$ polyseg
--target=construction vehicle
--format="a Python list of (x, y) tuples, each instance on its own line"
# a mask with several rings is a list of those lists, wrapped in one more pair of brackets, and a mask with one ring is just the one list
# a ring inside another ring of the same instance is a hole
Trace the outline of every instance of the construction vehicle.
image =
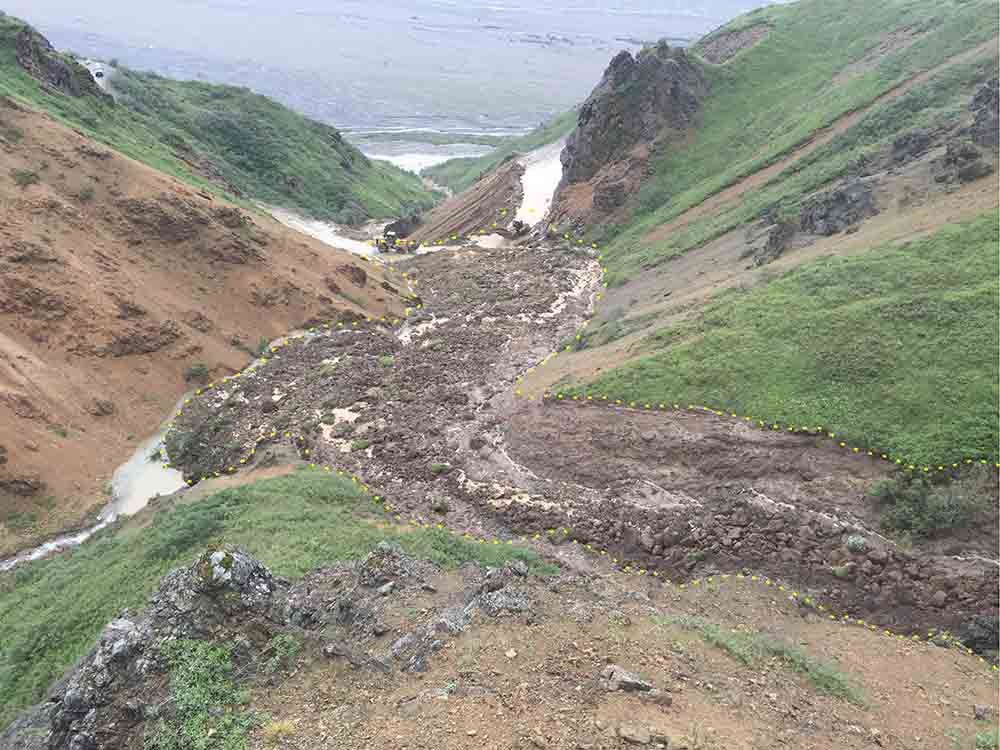
[(396, 232), (388, 229), (383, 236), (375, 238), (375, 246), (379, 251), (384, 252), (407, 253), (415, 251), (419, 244), (418, 242), (400, 238)]

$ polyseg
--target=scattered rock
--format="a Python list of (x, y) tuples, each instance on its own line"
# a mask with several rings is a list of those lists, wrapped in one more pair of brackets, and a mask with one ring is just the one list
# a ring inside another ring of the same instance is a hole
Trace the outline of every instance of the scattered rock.
[(377, 593), (381, 596), (387, 596), (392, 593), (395, 587), (395, 583), (391, 581), (384, 584), (377, 589)]
[(100, 399), (95, 399), (91, 404), (88, 410), (91, 415), (97, 417), (111, 416), (111, 415), (115, 414), (116, 408), (112, 401)]
[(645, 726), (641, 724), (630, 722), (624, 722), (618, 728), (618, 736), (628, 743), (638, 745), (646, 745), (650, 744), (652, 737), (650, 730)]
[(836, 234), (878, 213), (875, 203), (872, 180), (853, 179), (838, 187), (807, 199), (800, 212), (799, 223), (801, 230), (810, 234), (825, 236)]
[(617, 665), (608, 665), (601, 673), (601, 684), (607, 691), (646, 692), (654, 690), (653, 684), (628, 671)]

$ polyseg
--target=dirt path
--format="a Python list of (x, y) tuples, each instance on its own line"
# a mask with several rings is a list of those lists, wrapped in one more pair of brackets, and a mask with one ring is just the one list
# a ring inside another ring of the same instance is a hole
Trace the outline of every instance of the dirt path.
[(714, 213), (723, 206), (733, 202), (747, 192), (762, 187), (787, 168), (829, 142), (838, 135), (847, 131), (877, 106), (896, 99), (948, 68), (983, 55), (995, 54), (998, 42), (996, 37), (973, 48), (948, 59), (937, 66), (912, 77), (882, 94), (868, 104), (842, 116), (830, 125), (818, 131), (805, 143), (773, 164), (750, 175), (704, 200), (674, 219), (658, 227), (646, 235), (644, 241), (651, 243), (661, 242), (693, 221)]

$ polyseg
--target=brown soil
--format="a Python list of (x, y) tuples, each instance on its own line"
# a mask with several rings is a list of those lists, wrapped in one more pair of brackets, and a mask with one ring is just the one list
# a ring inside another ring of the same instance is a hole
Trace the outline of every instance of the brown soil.
[[(0, 414), (0, 512), (0, 522), (19, 519), (0, 528), (0, 557), (81, 522), (108, 499), (103, 490), (114, 468), (154, 429), (188, 387), (184, 375), (194, 363), (205, 362), (212, 378), (233, 371), (249, 361), (249, 348), (312, 319), (402, 310), (395, 286), (382, 287), (383, 271), (290, 230), (270, 219), (212, 198), (91, 141), (52, 120), (3, 100), (0, 115), (7, 131), (21, 133), (0, 147)], [(14, 174), (37, 177), (37, 183), (18, 186)], [(365, 265), (365, 281), (354, 271)]]
[[(973, 721), (973, 705), (996, 705), (995, 679), (973, 658), (928, 644), (893, 639), (856, 627), (839, 625), (802, 610), (764, 585), (728, 579), (697, 589), (666, 588), (654, 582), (599, 573), (524, 585), (532, 600), (528, 613), (478, 617), (461, 634), (442, 633), (439, 647), (421, 672), (384, 672), (322, 655), (316, 645), (300, 660), (293, 674), (254, 688), (251, 705), (271, 717), (255, 737), (252, 748), (392, 748), (610, 750), (644, 745), (695, 750), (746, 750), (778, 747), (861, 750), (873, 747), (939, 750), (954, 736), (965, 743), (985, 727)], [(759, 633), (802, 649), (808, 656), (834, 665), (863, 695), (864, 706), (826, 694), (775, 658), (746, 665), (677, 622), (692, 617), (728, 632)], [(375, 656), (404, 634), (439, 620), (443, 613), (468, 601), (466, 572), (433, 577), (434, 594), (414, 586), (391, 593), (384, 622), (390, 633), (355, 647), (338, 628), (325, 633), (333, 643)], [(641, 692), (610, 691), (599, 677), (610, 663), (648, 680), (663, 697), (645, 700)]]
[(749, 191), (765, 185), (787, 168), (852, 127), (875, 107), (898, 98), (914, 87), (952, 66), (982, 56), (995, 54), (998, 39), (994, 38), (972, 49), (956, 55), (937, 66), (914, 76), (890, 89), (866, 105), (842, 116), (830, 125), (814, 133), (809, 140), (775, 163), (736, 182), (732, 185), (714, 194), (674, 219), (656, 228), (645, 237), (644, 241), (652, 244), (666, 239), (672, 233), (686, 226), (693, 220), (712, 214)]
[(453, 236), (466, 236), (483, 230), (488, 231), (508, 226), (513, 218), (522, 196), (521, 176), (525, 169), (515, 159), (511, 159), (462, 193), (451, 198), (435, 208), (423, 217), (423, 224), (407, 238), (412, 241), (427, 244), (449, 239)]
[(768, 37), (770, 33), (770, 27), (766, 24), (758, 24), (733, 31), (725, 31), (712, 34), (697, 43), (694, 50), (697, 54), (712, 64), (722, 64), (744, 51), (751, 48)]

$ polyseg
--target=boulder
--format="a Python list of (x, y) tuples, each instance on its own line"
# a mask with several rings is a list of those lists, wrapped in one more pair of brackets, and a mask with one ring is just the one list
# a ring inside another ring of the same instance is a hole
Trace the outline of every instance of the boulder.
[(1000, 144), (1000, 79), (994, 78), (978, 89), (971, 102), (970, 108), (974, 115), (974, 122), (971, 129), (971, 134), (973, 142), (981, 146), (997, 149)]
[(807, 200), (800, 211), (799, 224), (802, 231), (815, 235), (828, 236), (841, 232), (865, 219), (878, 213), (875, 203), (872, 180), (853, 179), (838, 187), (819, 194)]

